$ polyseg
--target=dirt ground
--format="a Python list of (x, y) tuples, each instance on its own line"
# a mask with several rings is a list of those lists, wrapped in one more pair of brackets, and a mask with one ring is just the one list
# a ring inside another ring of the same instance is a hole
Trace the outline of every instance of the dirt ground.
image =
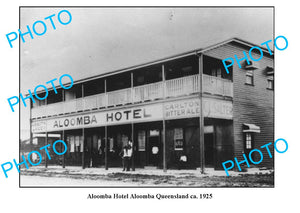
[[(22, 171), (21, 180), (21, 186), (33, 185), (26, 182), (31, 175), (32, 179), (40, 177), (44, 177), (44, 184), (39, 180), (39, 186), (47, 185), (56, 186), (55, 182), (59, 181), (59, 179), (69, 180), (67, 185), (74, 185), (78, 184), (83, 187), (88, 181), (90, 183), (86, 185), (92, 185), (100, 187), (103, 186), (131, 186), (162, 187), (166, 186), (177, 187), (269, 187), (267, 188), (274, 187), (274, 172), (251, 174), (242, 173), (234, 176), (211, 176), (203, 175), (199, 176), (189, 173), (183, 173), (179, 176), (173, 175), (156, 175), (136, 173), (115, 172), (104, 174), (97, 174), (93, 173), (89, 174), (73, 173), (67, 170), (59, 172), (51, 171), (46, 172), (42, 170), (34, 171)], [(22, 177), (23, 177), (27, 180), (22, 182)], [(57, 180), (51, 182), (51, 178)], [(35, 181), (29, 181), (33, 183)]]

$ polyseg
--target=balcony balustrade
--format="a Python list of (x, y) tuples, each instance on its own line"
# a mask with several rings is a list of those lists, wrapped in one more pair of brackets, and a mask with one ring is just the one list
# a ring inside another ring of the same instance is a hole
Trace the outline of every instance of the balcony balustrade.
[(205, 75), (203, 75), (203, 92), (205, 93), (209, 93), (209, 94), (225, 96), (233, 97), (233, 85), (232, 81), (213, 76)]
[[(164, 82), (158, 82), (130, 88), (89, 96), (68, 101), (51, 104), (38, 107), (32, 108), (32, 118), (45, 117), (77, 112), (115, 106), (151, 101), (159, 99), (163, 99), (165, 93), (165, 98), (184, 96), (199, 93), (199, 75), (192, 75), (190, 76), (168, 80)], [(203, 75), (203, 93), (222, 96), (233, 97), (233, 83), (229, 80), (207, 75)]]
[(135, 87), (133, 89), (133, 101), (134, 103), (147, 101), (159, 99), (163, 98), (163, 82), (156, 82), (158, 83), (149, 84), (141, 86)]

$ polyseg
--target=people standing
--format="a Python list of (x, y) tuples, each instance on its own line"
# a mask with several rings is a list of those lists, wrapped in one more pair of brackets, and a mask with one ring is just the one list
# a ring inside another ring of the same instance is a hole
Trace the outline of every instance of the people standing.
[(126, 170), (126, 171), (130, 171), (131, 164), (131, 160), (133, 151), (133, 148), (132, 143), (129, 139), (128, 144), (128, 159), (126, 167), (127, 165)]
[(132, 144), (130, 140), (127, 145), (124, 146), (120, 154), (120, 155), (122, 158), (123, 167), (123, 171), (130, 171), (130, 165), (132, 153)]

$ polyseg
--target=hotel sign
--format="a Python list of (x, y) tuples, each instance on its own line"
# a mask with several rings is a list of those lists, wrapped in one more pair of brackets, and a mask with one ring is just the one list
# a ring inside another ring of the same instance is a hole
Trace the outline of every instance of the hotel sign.
[(189, 117), (195, 117), (199, 116), (200, 112), (200, 103), (199, 99), (188, 99), (186, 100), (182, 100), (174, 102), (166, 103), (165, 106), (165, 119), (175, 119)]
[(134, 122), (151, 121), (156, 120), (160, 120), (163, 118), (162, 107), (162, 103), (158, 104), (154, 104), (145, 106), (128, 108), (124, 109), (107, 111), (97, 112), (83, 115), (65, 116), (67, 117), (49, 118), (48, 120), (38, 121), (33, 121), (32, 126), (32, 131), (33, 133), (56, 131), (71, 129), (98, 127), (107, 125), (124, 124)]
[[(165, 105), (165, 119), (175, 119), (191, 117), (196, 117), (200, 115), (200, 101), (197, 97), (193, 99), (189, 99), (183, 100), (167, 103)], [(204, 117), (216, 118), (227, 119), (232, 119), (233, 117), (233, 106), (231, 101), (220, 100), (208, 98), (203, 98), (203, 113)]]
[[(197, 117), (200, 115), (200, 102), (198, 98), (189, 99), (169, 102), (163, 103), (165, 104), (160, 103), (137, 107), (126, 108), (115, 110), (97, 112), (78, 115), (51, 118), (40, 121), (32, 121), (32, 132), (35, 133), (58, 131), (72, 129), (99, 127), (109, 125), (114, 125), (130, 123), (157, 121), (162, 120), (164, 115), (166, 120), (186, 118)], [(203, 113), (205, 117), (225, 119), (232, 119), (232, 111), (233, 107), (231, 101), (220, 100), (208, 98), (203, 98)]]
[(40, 121), (38, 122), (32, 122), (32, 132), (35, 133), (42, 132), (46, 132), (46, 121)]
[(209, 98), (203, 98), (203, 113), (204, 117), (214, 118), (227, 119), (233, 119), (233, 103), (230, 101), (221, 100)]

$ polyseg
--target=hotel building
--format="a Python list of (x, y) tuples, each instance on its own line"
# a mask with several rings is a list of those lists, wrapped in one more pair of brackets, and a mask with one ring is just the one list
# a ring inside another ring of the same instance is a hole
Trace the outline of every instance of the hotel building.
[[(108, 169), (112, 167), (122, 167), (122, 162), (119, 154), (122, 148), (129, 140), (133, 142), (132, 168), (139, 168), (151, 167), (165, 170), (178, 168), (180, 156), (187, 156), (186, 169), (206, 168), (223, 169), (222, 162), (236, 158), (243, 160), (243, 153), (248, 154), (250, 150), (274, 141), (274, 61), (266, 49), (262, 48), (264, 55), (260, 61), (241, 62), (242, 68), (235, 62), (228, 75), (222, 63), (222, 59), (237, 56), (243, 58), (243, 51), (248, 52), (250, 48), (256, 45), (240, 39), (234, 38), (218, 44), (144, 64), (130, 67), (75, 81), (71, 89), (66, 90), (57, 87), (57, 95), (50, 87), (48, 98), (31, 104), (30, 115), (30, 124), (31, 138), (37, 138), (34, 143), (37, 148), (52, 143), (56, 140), (61, 139), (67, 143), (68, 149), (64, 155), (58, 156), (49, 149), (52, 160), (47, 160), (43, 155), (43, 162), (46, 166), (51, 165), (93, 167)], [(262, 163), (257, 166), (273, 168), (273, 159), (265, 157)], [(252, 51), (252, 56), (259, 59), (259, 53)], [(267, 150), (262, 150), (264, 156), (268, 156)], [(254, 159), (259, 160), (259, 156), (253, 155)], [(38, 96), (43, 97), (43, 93)]]

